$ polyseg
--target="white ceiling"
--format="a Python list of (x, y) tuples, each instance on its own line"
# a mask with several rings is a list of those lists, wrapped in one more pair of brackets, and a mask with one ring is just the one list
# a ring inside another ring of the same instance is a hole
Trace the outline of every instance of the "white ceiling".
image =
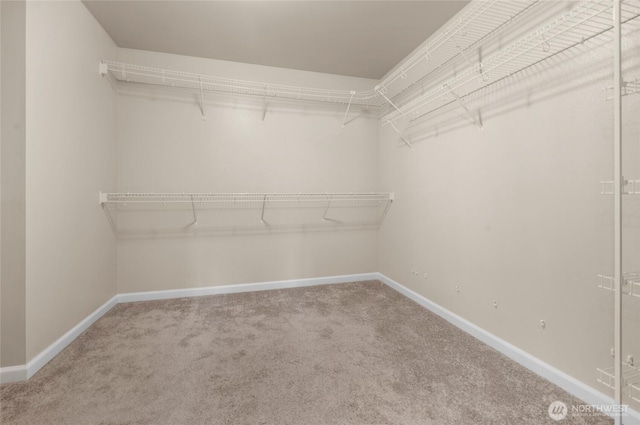
[(129, 48), (224, 60), (368, 78), (379, 79), (469, 2), (460, 0), (424, 1), (216, 1), (158, 1), (84, 0), (85, 5), (119, 47)]

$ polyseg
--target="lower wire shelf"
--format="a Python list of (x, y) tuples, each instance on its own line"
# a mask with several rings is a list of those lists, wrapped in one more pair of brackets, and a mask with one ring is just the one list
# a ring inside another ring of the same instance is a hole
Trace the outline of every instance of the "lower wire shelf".
[[(640, 297), (640, 272), (628, 272), (624, 273), (623, 272), (622, 287), (623, 294), (636, 297)], [(597, 275), (598, 279), (598, 286), (599, 288), (611, 291), (615, 291), (615, 281), (613, 276), (607, 275)]]
[[(625, 363), (622, 368), (623, 390), (626, 396), (635, 401), (640, 403), (640, 368)], [(613, 366), (608, 368), (597, 368), (598, 376), (598, 382), (611, 389), (615, 389), (615, 371)]]
[(200, 225), (198, 229), (245, 229), (307, 228), (368, 227), (381, 225), (394, 199), (394, 192), (307, 193), (104, 193), (100, 192), (99, 201), (116, 233), (126, 230), (128, 225), (140, 229), (146, 225), (151, 230), (172, 229), (193, 230), (195, 225)]
[[(626, 178), (623, 182), (622, 195), (640, 195), (640, 180), (626, 180)], [(614, 194), (614, 181), (610, 180), (600, 181), (601, 189), (601, 194), (606, 195), (610, 195)]]

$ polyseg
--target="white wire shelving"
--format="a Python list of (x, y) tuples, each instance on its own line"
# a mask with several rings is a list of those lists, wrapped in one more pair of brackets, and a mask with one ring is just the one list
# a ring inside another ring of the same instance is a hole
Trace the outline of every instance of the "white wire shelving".
[[(640, 297), (640, 272), (628, 272), (623, 274), (622, 285), (623, 294), (636, 297)], [(611, 291), (615, 291), (615, 281), (613, 276), (607, 275), (597, 275), (598, 279), (598, 288), (600, 288)]]
[(176, 206), (195, 202), (201, 205), (209, 205), (214, 206), (219, 204), (250, 205), (256, 202), (290, 203), (299, 204), (311, 202), (320, 202), (325, 203), (329, 201), (350, 203), (355, 204), (359, 203), (382, 202), (393, 201), (393, 192), (362, 192), (340, 193), (211, 193), (106, 193), (100, 192), (99, 197), (100, 204), (116, 204), (122, 207), (133, 206), (139, 204), (156, 204), (166, 206)]
[[(622, 192), (623, 195), (640, 195), (640, 180), (624, 180), (624, 184)], [(614, 195), (614, 182), (610, 180), (606, 180), (604, 181), (600, 181), (601, 191), (600, 193), (604, 195)]]
[[(640, 81), (639, 77), (629, 81), (624, 81), (621, 87), (621, 96), (627, 96), (632, 95), (640, 93)], [(611, 86), (605, 88), (604, 95), (604, 99), (608, 101), (614, 99), (613, 92), (613, 87)]]
[(424, 45), (406, 59), (372, 89), (362, 91), (346, 90), (333, 90), (233, 79), (105, 60), (100, 63), (100, 75), (109, 75), (119, 82), (147, 84), (183, 89), (199, 92), (204, 116), (204, 93), (219, 93), (260, 97), (267, 99), (276, 99), (319, 102), (347, 106), (346, 116), (351, 106), (378, 108), (383, 106), (396, 107), (392, 100), (396, 96), (409, 90), (414, 86), (428, 78), (431, 73), (441, 70), (457, 58), (473, 64), (473, 48), (489, 36), (500, 32), (502, 28), (540, 1), (538, 0), (503, 1), (499, 0), (475, 0), (460, 12), (451, 23), (438, 30), (426, 41)]
[[(117, 81), (165, 86), (199, 92), (204, 120), (204, 93), (221, 93), (235, 95), (246, 95), (268, 99), (321, 102), (346, 107), (344, 125), (351, 106), (374, 108), (381, 111), (383, 124), (390, 124), (396, 129), (395, 122), (407, 116), (424, 117), (450, 104), (458, 104), (480, 129), (483, 125), (465, 105), (468, 96), (533, 66), (547, 59), (608, 31), (612, 28), (611, 14), (612, 0), (593, 0), (579, 3), (573, 9), (486, 58), (482, 58), (480, 52), (485, 41), (501, 34), (511, 24), (517, 24), (519, 18), (526, 19), (527, 12), (545, 2), (538, 0), (504, 1), (499, 0), (474, 0), (447, 25), (432, 35), (425, 44), (406, 59), (372, 89), (363, 91), (323, 89), (225, 78), (105, 60), (100, 63), (100, 74), (112, 76)], [(636, 1), (627, 1), (622, 4), (623, 23), (640, 16), (640, 4)], [(640, 89), (638, 80), (627, 82), (624, 94), (634, 94)], [(454, 75), (443, 82), (428, 89), (431, 79), (436, 75)], [(408, 101), (399, 101), (398, 96), (410, 94)], [(419, 88), (426, 91), (417, 97), (414, 92)], [(609, 90), (605, 89), (605, 98), (609, 97)]]
[(99, 203), (107, 213), (112, 224), (117, 227), (111, 211), (190, 210), (192, 215), (192, 224), (198, 224), (198, 212), (208, 210), (227, 210), (250, 209), (256, 210), (256, 220), (265, 225), (270, 225), (267, 215), (269, 211), (296, 208), (302, 208), (313, 209), (317, 211), (316, 221), (332, 224), (344, 224), (332, 219), (332, 213), (337, 210), (349, 209), (374, 211), (377, 215), (373, 220), (365, 223), (369, 225), (379, 225), (384, 219), (394, 199), (393, 192), (318, 193), (107, 193), (99, 192)]
[[(410, 89), (414, 85), (426, 79), (434, 72), (440, 70), (448, 65), (455, 59), (460, 58), (469, 63), (473, 63), (475, 54), (472, 49), (478, 45), (489, 36), (497, 33), (540, 0), (522, 0), (516, 1), (484, 0), (471, 2), (468, 7), (462, 10), (450, 23), (434, 33), (423, 45), (400, 64), (377, 85), (375, 90), (380, 91), (392, 98), (396, 95)], [(416, 79), (410, 84), (402, 84), (415, 69), (418, 69)]]
[[(383, 124), (393, 124), (398, 120), (409, 115), (422, 117), (432, 113), (447, 105), (456, 102), (468, 112), (464, 103), (466, 97), (483, 89), (532, 67), (558, 54), (581, 44), (612, 29), (612, 0), (595, 0), (577, 4), (572, 10), (557, 17), (550, 22), (472, 66), (410, 101), (396, 107), (382, 118)], [(640, 4), (636, 2), (623, 2), (622, 7), (622, 23), (640, 17)], [(472, 116), (478, 127), (483, 126)]]
[[(640, 370), (636, 365), (624, 364), (622, 368), (623, 391), (628, 397), (637, 402), (640, 402)], [(609, 388), (615, 389), (615, 376), (614, 367), (607, 368), (597, 368), (598, 376), (597, 381)]]
[(207, 93), (211, 92), (293, 100), (323, 102), (343, 105), (378, 106), (382, 104), (378, 94), (374, 90), (364, 91), (334, 90), (276, 84), (226, 78), (151, 67), (103, 60), (100, 67), (100, 73), (105, 76), (108, 72), (117, 81), (147, 84), (186, 89)]

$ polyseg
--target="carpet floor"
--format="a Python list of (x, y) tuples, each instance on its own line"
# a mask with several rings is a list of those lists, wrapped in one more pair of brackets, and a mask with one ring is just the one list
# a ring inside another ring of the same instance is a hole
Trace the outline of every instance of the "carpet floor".
[(584, 404), (553, 384), (549, 383), (378, 281), (343, 284), (227, 295), (120, 304), (113, 308), (28, 381), (0, 386), (0, 424), (45, 424), (261, 424), (278, 425), (349, 424), (470, 425), (613, 424), (610, 419), (600, 416), (568, 416), (558, 423), (548, 415), (549, 404), (559, 399), (568, 406)]

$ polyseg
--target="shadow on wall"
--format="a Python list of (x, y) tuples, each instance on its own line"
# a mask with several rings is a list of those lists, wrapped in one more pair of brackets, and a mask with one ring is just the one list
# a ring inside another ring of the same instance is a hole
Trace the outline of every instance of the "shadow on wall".
[[(546, 59), (468, 94), (460, 99), (466, 109), (470, 111), (471, 116), (462, 108), (459, 101), (452, 95), (448, 96), (444, 105), (427, 111), (398, 123), (403, 136), (413, 144), (431, 139), (463, 127), (480, 123), (484, 126), (491, 118), (529, 107), (536, 103), (547, 101), (567, 93), (587, 88), (594, 88), (595, 92), (588, 92), (589, 102), (598, 101), (605, 102), (606, 90), (612, 83), (612, 58), (610, 33), (605, 33), (594, 37), (577, 46), (561, 51)], [(640, 18), (627, 23), (623, 51), (623, 72), (625, 80), (633, 80), (640, 77), (640, 61), (636, 51), (640, 43)], [(399, 147), (406, 146), (395, 134)]]

